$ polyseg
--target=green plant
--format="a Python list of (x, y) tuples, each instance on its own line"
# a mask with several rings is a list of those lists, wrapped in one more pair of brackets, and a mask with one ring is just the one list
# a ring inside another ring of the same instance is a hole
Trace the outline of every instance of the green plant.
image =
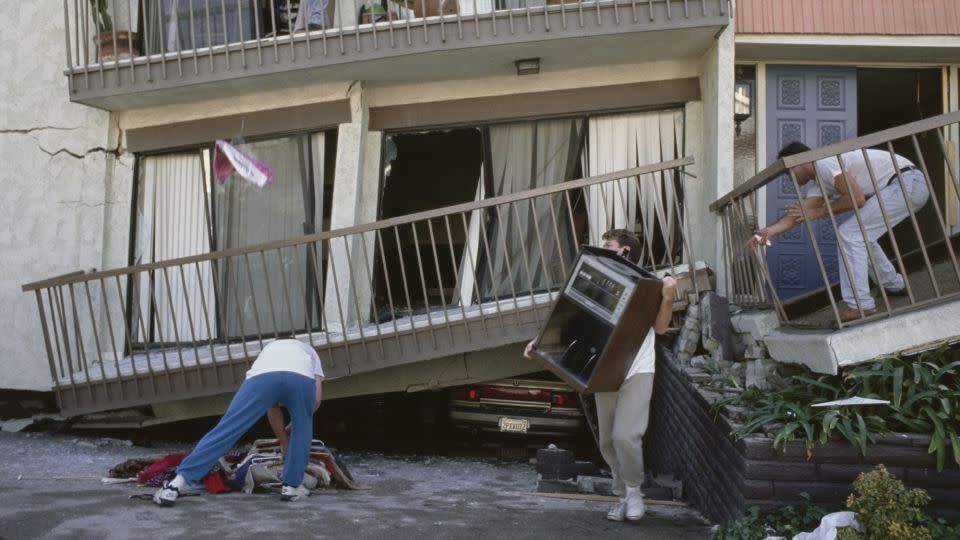
[(113, 28), (113, 22), (109, 12), (108, 0), (89, 0), (91, 17), (92, 17), (98, 33), (110, 32)]
[(823, 375), (815, 377), (807, 371), (793, 376), (789, 385), (777, 391), (765, 392), (752, 387), (741, 394), (722, 399), (717, 405), (734, 405), (746, 408), (750, 411), (744, 423), (733, 430), (733, 434), (740, 437), (759, 431), (768, 431), (774, 436), (773, 445), (778, 449), (789, 441), (799, 438), (803, 440), (806, 452), (809, 458), (815, 444), (824, 444), (834, 433), (839, 433), (865, 455), (867, 443), (874, 440), (874, 433), (887, 431), (885, 420), (877, 414), (862, 414), (860, 410), (833, 408), (814, 408), (809, 405), (840, 399), (845, 393), (840, 377)]
[[(725, 405), (735, 405), (749, 410), (744, 423), (733, 430), (733, 434), (741, 437), (751, 433), (764, 432), (773, 435), (775, 448), (797, 438), (803, 439), (809, 457), (814, 445), (825, 442), (836, 432), (865, 454), (868, 442), (874, 441), (874, 434), (892, 430), (928, 434), (932, 437), (927, 450), (936, 456), (938, 470), (942, 470), (949, 456), (960, 465), (960, 360), (955, 360), (959, 351), (944, 347), (909, 358), (888, 357), (871, 364), (852, 369), (840, 376), (816, 375), (805, 368), (795, 368), (788, 384), (777, 390), (764, 392), (752, 387), (739, 394), (728, 397), (714, 404), (716, 414)], [(857, 396), (889, 400), (889, 406), (834, 408), (814, 408), (809, 405), (850, 397)]]
[(863, 530), (862, 535), (856, 536), (865, 540), (931, 540), (932, 536), (926, 524), (928, 520), (923, 510), (930, 498), (923, 489), (908, 489), (881, 464), (869, 473), (861, 473), (853, 484), (854, 490), (847, 499), (847, 507), (851, 510), (857, 512), (857, 520)]
[(846, 377), (862, 396), (891, 400), (889, 417), (897, 427), (903, 427), (912, 432), (928, 433), (932, 436), (927, 452), (936, 455), (938, 470), (942, 470), (948, 453), (947, 446), (951, 447), (953, 460), (960, 465), (960, 379), (960, 360), (951, 362), (952, 352), (946, 347), (926, 352), (913, 360), (891, 357), (883, 359), (877, 363), (852, 370)]
[(762, 512), (758, 507), (751, 507), (744, 516), (721, 524), (713, 535), (713, 540), (758, 540), (771, 536), (782, 536), (790, 539), (797, 533), (815, 529), (826, 512), (822, 507), (812, 504), (808, 494), (802, 493), (802, 500), (798, 506), (785, 506), (772, 511)]

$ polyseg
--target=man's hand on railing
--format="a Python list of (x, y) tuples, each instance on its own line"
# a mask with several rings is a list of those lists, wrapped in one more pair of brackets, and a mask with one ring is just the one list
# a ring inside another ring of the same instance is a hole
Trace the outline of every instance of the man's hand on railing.
[(769, 227), (765, 227), (758, 230), (747, 242), (747, 247), (752, 249), (760, 245), (770, 245), (769, 239), (773, 234)]

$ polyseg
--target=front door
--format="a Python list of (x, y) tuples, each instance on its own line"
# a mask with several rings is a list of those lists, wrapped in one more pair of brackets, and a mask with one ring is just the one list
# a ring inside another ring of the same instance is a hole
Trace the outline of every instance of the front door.
[[(800, 141), (813, 149), (857, 136), (857, 111), (856, 68), (813, 66), (769, 66), (767, 70), (767, 164), (774, 161), (781, 147), (792, 141)], [(775, 239), (767, 252), (773, 284), (781, 300), (789, 298), (823, 287), (823, 279), (805, 226), (798, 226)], [(783, 215), (786, 205), (797, 202), (796, 191), (789, 177), (785, 175), (767, 185), (766, 207), (767, 222), (771, 223)], [(827, 273), (831, 282), (838, 280), (838, 260), (836, 239), (828, 218), (814, 221), (813, 226)]]

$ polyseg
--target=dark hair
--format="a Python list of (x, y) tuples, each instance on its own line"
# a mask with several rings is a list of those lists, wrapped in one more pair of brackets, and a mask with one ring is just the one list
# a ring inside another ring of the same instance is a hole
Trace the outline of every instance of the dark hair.
[(630, 248), (626, 252), (625, 257), (633, 263), (639, 263), (641, 252), (640, 242), (635, 233), (625, 229), (610, 229), (602, 235), (602, 240), (614, 240), (622, 247)]
[(781, 148), (777, 156), (778, 159), (789, 156), (809, 151), (812, 149), (801, 142), (797, 141), (792, 141)]

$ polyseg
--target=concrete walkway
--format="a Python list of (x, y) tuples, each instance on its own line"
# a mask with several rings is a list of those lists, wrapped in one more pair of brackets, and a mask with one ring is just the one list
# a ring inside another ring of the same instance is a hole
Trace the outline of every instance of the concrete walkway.
[(506, 463), (480, 458), (450, 458), (430, 456), (392, 456), (368, 453), (343, 456), (356, 479), (372, 488), (364, 491), (324, 491), (300, 502), (282, 503), (276, 495), (225, 494), (182, 498), (172, 509), (128, 497), (154, 491), (132, 485), (102, 485), (99, 480), (114, 465), (130, 457), (158, 455), (187, 449), (184, 445), (167, 445), (151, 449), (128, 446), (125, 442), (47, 434), (0, 433), (0, 454), (6, 458), (0, 477), (0, 537), (6, 540), (22, 538), (267, 538), (402, 538), (623, 538), (708, 539), (710, 525), (691, 508), (651, 505), (645, 518), (637, 524), (609, 522), (604, 518), (608, 503), (548, 499), (525, 494), (535, 488), (536, 474), (531, 464)]

